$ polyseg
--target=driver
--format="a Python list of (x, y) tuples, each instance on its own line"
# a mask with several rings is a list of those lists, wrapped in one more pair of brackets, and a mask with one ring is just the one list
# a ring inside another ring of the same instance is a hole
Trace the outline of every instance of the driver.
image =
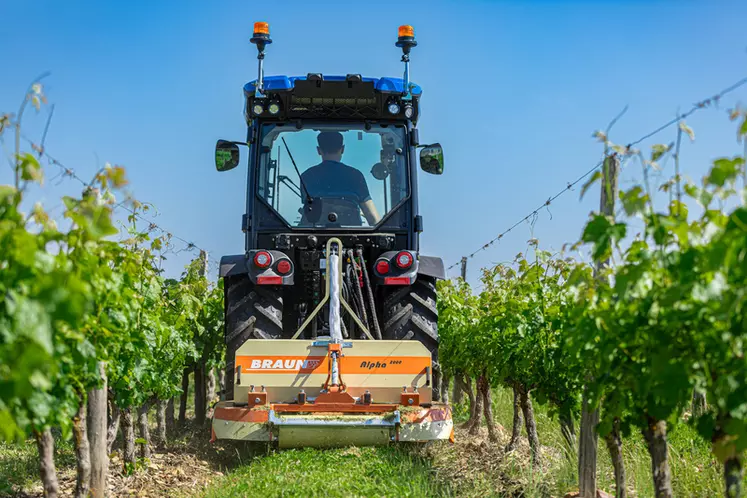
[[(344, 152), (343, 137), (340, 132), (320, 132), (317, 138), (318, 145), (317, 150), (322, 159), (321, 163), (310, 168), (302, 173), (302, 181), (312, 197), (335, 198), (355, 204), (363, 213), (369, 225), (373, 226), (379, 222), (380, 217), (371, 198), (366, 181), (362, 173), (358, 170), (342, 163), (341, 159)], [(342, 205), (333, 209), (337, 211), (339, 222), (344, 225), (361, 225), (359, 210)]]

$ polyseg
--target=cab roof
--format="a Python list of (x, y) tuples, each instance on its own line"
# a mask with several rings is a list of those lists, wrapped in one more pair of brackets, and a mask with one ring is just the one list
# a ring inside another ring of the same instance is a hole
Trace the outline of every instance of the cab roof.
[[(383, 93), (402, 94), (405, 92), (403, 79), (386, 77), (381, 78), (361, 77), (358, 75), (316, 75), (321, 77), (324, 81), (346, 81), (352, 76), (356, 76), (363, 82), (373, 82), (375, 91)], [(303, 76), (296, 76), (277, 75), (273, 76), (266, 76), (263, 80), (265, 91), (290, 91), (294, 89), (296, 81), (303, 81), (308, 80), (311, 75)], [(257, 80), (253, 80), (245, 85), (244, 90), (249, 93), (253, 93), (256, 88)], [(418, 96), (422, 94), (422, 90), (420, 86), (411, 82), (411, 95)]]

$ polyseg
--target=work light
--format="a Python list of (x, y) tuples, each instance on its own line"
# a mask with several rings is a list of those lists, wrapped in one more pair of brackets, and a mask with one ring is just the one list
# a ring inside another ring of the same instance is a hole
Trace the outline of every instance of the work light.
[(272, 256), (266, 251), (259, 251), (254, 257), (254, 264), (258, 267), (263, 269), (269, 267), (272, 261)]
[(397, 255), (395, 260), (398, 267), (402, 269), (406, 269), (413, 265), (413, 258), (410, 253), (405, 251), (400, 251)]

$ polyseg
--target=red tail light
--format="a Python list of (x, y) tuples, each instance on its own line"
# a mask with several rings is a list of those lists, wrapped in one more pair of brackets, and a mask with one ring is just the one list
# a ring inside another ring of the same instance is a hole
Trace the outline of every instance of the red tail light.
[(267, 268), (271, 265), (272, 261), (272, 257), (270, 253), (266, 251), (260, 251), (255, 254), (254, 259), (254, 263), (257, 267), (262, 269)]
[(290, 261), (286, 260), (282, 260), (277, 263), (276, 271), (282, 275), (284, 275), (288, 274), (291, 270), (291, 265)]
[(402, 252), (398, 253), (395, 259), (395, 262), (398, 267), (402, 269), (406, 269), (411, 267), (413, 263), (413, 258), (410, 253), (405, 251), (400, 251)]
[(278, 276), (258, 276), (257, 279), (257, 285), (282, 285), (282, 277)]
[(385, 285), (410, 285), (410, 278), (408, 277), (387, 277), (383, 280), (385, 280)]
[(376, 264), (376, 270), (379, 274), (384, 275), (390, 272), (390, 265), (388, 261), (384, 260), (379, 260)]

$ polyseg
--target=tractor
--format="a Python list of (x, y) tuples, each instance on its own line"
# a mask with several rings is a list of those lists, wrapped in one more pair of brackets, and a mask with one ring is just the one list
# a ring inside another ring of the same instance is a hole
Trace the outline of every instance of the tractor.
[(454, 437), (450, 406), (440, 402), (436, 281), (445, 278), (443, 260), (418, 252), (423, 220), (418, 210), (417, 165), (428, 174), (443, 173), (443, 150), (439, 144), (421, 144), (417, 127), (422, 89), (409, 79), (410, 53), (417, 44), (412, 26), (400, 26), (396, 46), (402, 49), (404, 78), (374, 78), (353, 74), (338, 76), (310, 73), (305, 76), (264, 76), (265, 51), (272, 42), (268, 23), (255, 23), (252, 41), (258, 51), (258, 77), (244, 86), (247, 141), (217, 140), (215, 155), (217, 171), (228, 171), (240, 165), (240, 145), (248, 150), (248, 184), (242, 229), (245, 234), (245, 253), (221, 257), (220, 274), (225, 288), (226, 386), (213, 414), (212, 439), (276, 442), (282, 447), (384, 444), (394, 441), (429, 441)]

